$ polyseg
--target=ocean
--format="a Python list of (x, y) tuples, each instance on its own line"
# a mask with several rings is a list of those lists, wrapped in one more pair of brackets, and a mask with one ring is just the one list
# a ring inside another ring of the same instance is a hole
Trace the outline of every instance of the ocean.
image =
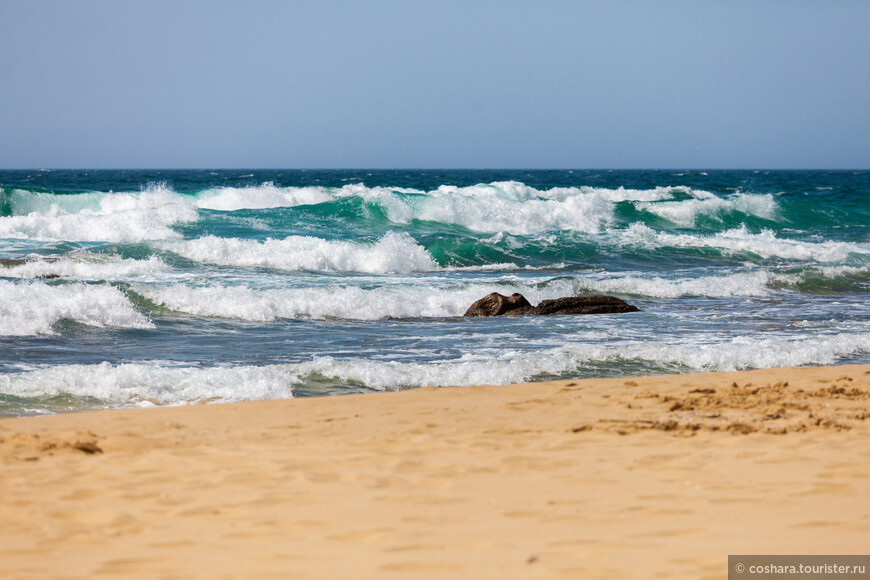
[[(94, 170), (0, 171), (0, 417), (80, 410), (331, 395), (436, 386), (499, 384), (536, 380), (737, 370), (792, 365), (870, 363), (870, 171), (650, 171)], [(640, 307), (641, 312), (611, 315), (462, 318), (470, 303), (492, 292), (524, 294), (532, 304), (561, 296), (612, 294)]]

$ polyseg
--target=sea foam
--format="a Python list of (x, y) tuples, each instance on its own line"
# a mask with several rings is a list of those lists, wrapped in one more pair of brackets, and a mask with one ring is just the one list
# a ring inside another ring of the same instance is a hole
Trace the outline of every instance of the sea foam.
[(244, 209), (263, 209), (281, 207), (290, 207), (323, 203), (334, 199), (328, 189), (320, 187), (291, 187), (281, 188), (270, 182), (257, 186), (236, 188), (232, 187), (226, 187), (210, 189), (198, 194), (196, 200), (196, 207), (224, 211), (234, 211)]
[(174, 311), (205, 317), (230, 318), (259, 322), (267, 322), (282, 318), (368, 320), (377, 320), (391, 318), (431, 318), (461, 316), (474, 300), (499, 287), (495, 285), (461, 289), (443, 290), (421, 285), (391, 285), (369, 288), (341, 284), (303, 288), (258, 290), (237, 286), (210, 285), (202, 288), (175, 284), (166, 286), (136, 286), (136, 292), (154, 302)]
[(654, 214), (682, 227), (695, 227), (700, 216), (707, 217), (722, 222), (725, 214), (734, 213), (759, 217), (769, 220), (777, 218), (779, 207), (771, 194), (758, 195), (739, 193), (723, 197), (719, 197), (712, 194), (702, 195), (696, 192), (696, 198), (678, 201), (641, 202), (636, 204), (637, 208)]
[[(682, 187), (658, 187), (646, 190), (620, 188), (562, 187), (539, 190), (519, 182), (509, 181), (463, 187), (444, 185), (430, 191), (402, 188), (368, 187), (363, 184), (349, 184), (340, 188), (313, 187), (295, 188), (280, 188), (271, 183), (243, 188), (218, 188), (198, 195), (197, 207), (226, 210), (286, 207), (319, 203), (350, 197), (359, 197), (368, 203), (382, 206), (391, 222), (404, 224), (416, 220), (463, 226), (472, 231), (488, 233), (505, 232), (520, 235), (529, 235), (552, 231), (568, 230), (596, 234), (613, 222), (616, 203), (634, 202), (638, 207), (678, 222), (693, 222), (697, 215), (734, 211), (771, 218), (776, 210), (776, 203), (770, 195), (735, 194), (724, 200), (709, 192)], [(688, 196), (690, 199), (674, 200), (675, 196)]]
[(88, 285), (80, 283), (61, 285), (49, 285), (42, 282), (12, 282), (0, 280), (0, 336), (20, 336), (46, 334), (54, 334), (53, 326), (62, 320), (67, 320), (96, 327), (139, 328), (153, 328), (153, 323), (135, 308), (125, 295), (114, 287), (103, 285)]
[(663, 247), (688, 248), (712, 248), (728, 254), (734, 254), (742, 252), (753, 254), (762, 258), (779, 258), (791, 260), (825, 263), (842, 263), (853, 256), (870, 257), (870, 244), (834, 241), (813, 242), (780, 238), (772, 231), (764, 230), (759, 233), (752, 233), (744, 226), (708, 236), (687, 234), (676, 234), (658, 231), (640, 223), (635, 223), (625, 230), (612, 232), (614, 239), (619, 243), (637, 244), (653, 249)]
[(212, 400), (229, 401), (292, 397), (292, 386), (299, 383), (299, 379), (286, 365), (215, 367), (187, 367), (175, 365), (166, 366), (159, 363), (130, 363), (114, 365), (106, 362), (98, 364), (59, 365), (20, 373), (8, 373), (0, 375), (0, 393), (22, 397), (39, 397), (65, 395), (98, 399), (108, 404), (135, 405), (144, 403), (165, 404), (181, 404)]
[(518, 182), (496, 182), (466, 187), (442, 186), (435, 190), (416, 195), (400, 194), (384, 188), (348, 188), (345, 193), (353, 192), (369, 202), (378, 204), (385, 209), (390, 220), (397, 223), (407, 223), (413, 220), (420, 220), (462, 226), (472, 231), (488, 233), (505, 232), (520, 235), (529, 235), (558, 230), (570, 230), (588, 233), (598, 233), (614, 220), (615, 202), (640, 199), (648, 200), (669, 198), (673, 194), (669, 188), (644, 191), (640, 190), (585, 188), (557, 188), (541, 191)]
[(584, 367), (608, 362), (642, 368), (644, 372), (728, 371), (812, 364), (835, 364), (842, 356), (870, 352), (870, 333), (845, 334), (799, 339), (775, 338), (765, 339), (749, 338), (702, 345), (691, 345), (643, 342), (610, 347), (597, 344), (573, 344), (534, 352), (508, 351), (498, 355), (468, 354), (458, 359), (422, 364), (393, 361), (349, 360), (320, 357), (297, 366), (303, 374), (315, 374), (342, 382), (362, 384), (374, 389), (394, 389), (424, 386), (465, 386), (483, 384), (506, 384), (562, 375), (583, 374)]
[(171, 228), (172, 225), (198, 220), (199, 215), (194, 205), (165, 186), (155, 185), (145, 191), (137, 193), (97, 193), (61, 195), (31, 192), (14, 191), (10, 204), (13, 209), (13, 215), (0, 218), (0, 238), (20, 238), (38, 240), (87, 241), (129, 243), (182, 237)]
[(198, 220), (200, 209), (227, 211), (313, 205), (353, 197), (381, 207), (391, 221), (397, 224), (407, 224), (414, 220), (459, 226), (481, 233), (508, 233), (518, 235), (534, 235), (555, 231), (572, 231), (596, 235), (614, 224), (616, 205), (625, 202), (634, 204), (637, 209), (658, 215), (680, 225), (692, 225), (700, 215), (715, 217), (731, 212), (773, 219), (777, 212), (777, 203), (770, 195), (734, 194), (724, 198), (705, 191), (681, 187), (658, 187), (646, 190), (585, 187), (561, 187), (539, 190), (519, 182), (509, 181), (461, 187), (446, 184), (430, 191), (349, 184), (339, 188), (319, 187), (280, 187), (270, 182), (256, 186), (211, 188), (193, 195), (179, 194), (166, 184), (151, 184), (142, 192), (58, 194), (17, 190), (2, 195), (14, 214), (0, 218), (0, 237), (41, 240), (98, 241), (125, 243), (180, 238), (172, 225)]
[(65, 394), (80, 397), (93, 397), (107, 404), (135, 405), (145, 402), (159, 404), (181, 404), (204, 401), (231, 401), (291, 397), (294, 388), (312, 381), (332, 380), (337, 383), (359, 385), (375, 390), (397, 389), (424, 386), (464, 386), (482, 384), (504, 384), (565, 375), (583, 377), (585, 368), (609, 362), (646, 372), (727, 371), (813, 364), (834, 364), (843, 357), (870, 351), (870, 333), (843, 333), (801, 338), (772, 337), (768, 338), (748, 337), (697, 345), (647, 341), (608, 346), (600, 344), (577, 343), (533, 352), (510, 350), (497, 354), (479, 352), (452, 359), (422, 363), (322, 356), (304, 362), (258, 366), (189, 367), (148, 363), (65, 365), (0, 375), (0, 393), (21, 397), (41, 397)]
[(214, 283), (207, 286), (193, 286), (185, 284), (134, 284), (133, 290), (149, 300), (177, 312), (198, 316), (266, 322), (282, 319), (329, 319), (368, 320), (422, 318), (441, 318), (462, 316), (473, 302), (493, 291), (508, 295), (518, 291), (534, 304), (544, 300), (567, 296), (601, 294), (671, 299), (686, 296), (726, 297), (733, 296), (749, 297), (770, 295), (774, 284), (785, 286), (801, 282), (801, 274), (780, 274), (763, 271), (749, 271), (729, 275), (669, 279), (636, 275), (618, 276), (584, 276), (520, 279), (509, 277), (488, 281), (456, 284), (428, 279), (426, 283), (411, 281), (397, 281), (372, 287), (350, 284), (346, 281), (298, 288), (258, 289)]
[(124, 281), (134, 279), (164, 279), (170, 268), (163, 260), (155, 256), (144, 259), (125, 259), (114, 256), (82, 253), (55, 258), (33, 257), (21, 264), (0, 269), (0, 276), (20, 278), (48, 278), (59, 277), (93, 281)]
[(271, 268), (290, 271), (353, 272), (376, 274), (422, 272), (438, 270), (438, 266), (429, 253), (408, 234), (389, 232), (374, 243), (326, 240), (309, 236), (289, 236), (283, 239), (269, 239), (262, 241), (207, 236), (193, 240), (166, 242), (161, 247), (193, 261), (227, 266)]
[(753, 297), (767, 296), (771, 293), (770, 283), (777, 282), (784, 284), (795, 283), (801, 276), (786, 274), (777, 274), (762, 270), (715, 276), (703, 276), (692, 278), (685, 277), (670, 279), (657, 276), (639, 276), (635, 275), (598, 277), (580, 277), (575, 280), (574, 290), (607, 294), (633, 295), (654, 298), (677, 298), (687, 296), (698, 296), (720, 298), (736, 296)]

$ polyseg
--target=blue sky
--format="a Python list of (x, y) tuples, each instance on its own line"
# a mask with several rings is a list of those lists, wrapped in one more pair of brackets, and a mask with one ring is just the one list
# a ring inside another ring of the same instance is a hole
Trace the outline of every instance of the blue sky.
[(0, 168), (270, 167), (287, 168), (870, 168), (870, 1), (807, 2), (778, 0), (686, 1), (399, 1), (221, 2), (4, 0), (0, 5)]

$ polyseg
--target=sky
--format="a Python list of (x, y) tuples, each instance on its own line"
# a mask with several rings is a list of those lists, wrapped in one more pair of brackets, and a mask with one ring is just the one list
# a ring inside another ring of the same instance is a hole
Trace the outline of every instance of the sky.
[(359, 0), (238, 1), (4, 0), (0, 4), (0, 168), (831, 168), (870, 169), (870, 2), (863, 0), (597, 1)]

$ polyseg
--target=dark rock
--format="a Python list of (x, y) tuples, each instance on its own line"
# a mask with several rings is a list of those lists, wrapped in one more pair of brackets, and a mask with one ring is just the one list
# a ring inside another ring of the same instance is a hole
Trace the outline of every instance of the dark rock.
[(637, 312), (638, 308), (615, 297), (600, 295), (596, 296), (574, 297), (564, 297), (553, 300), (544, 300), (537, 306), (532, 314), (544, 315), (559, 314), (593, 314), (614, 313)]
[(553, 300), (544, 300), (539, 305), (534, 307), (518, 292), (509, 297), (496, 293), (492, 293), (487, 296), (473, 303), (466, 312), (464, 316), (469, 317), (477, 317), (507, 315), (546, 315), (569, 314), (595, 314), (637, 312), (638, 308), (612, 296), (563, 297)]
[(516, 293), (508, 297), (494, 292), (475, 302), (471, 305), (464, 315), (467, 317), (476, 317), (495, 316), (509, 314), (524, 314), (519, 310), (525, 310), (533, 308), (523, 295)]

